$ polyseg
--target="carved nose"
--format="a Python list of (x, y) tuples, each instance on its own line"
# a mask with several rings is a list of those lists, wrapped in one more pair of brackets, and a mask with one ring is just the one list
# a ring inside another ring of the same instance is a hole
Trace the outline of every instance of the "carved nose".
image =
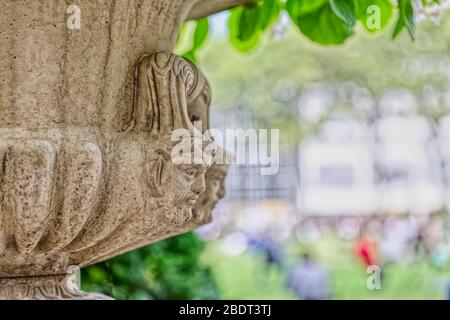
[(206, 188), (206, 185), (205, 178), (204, 174), (199, 174), (196, 179), (192, 187), (192, 191), (196, 194), (199, 195), (205, 192)]
[(217, 195), (219, 199), (223, 199), (225, 197), (226, 193), (226, 186), (224, 181), (223, 180), (220, 184), (220, 185)]
[(223, 199), (225, 197), (226, 193), (224, 188), (222, 188), (218, 191), (217, 195), (219, 199)]

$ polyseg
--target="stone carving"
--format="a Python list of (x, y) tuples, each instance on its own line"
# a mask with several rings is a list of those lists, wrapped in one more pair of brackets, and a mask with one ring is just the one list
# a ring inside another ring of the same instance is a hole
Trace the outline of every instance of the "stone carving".
[(186, 19), (202, 17), (236, 5), (247, 0), (150, 0), (105, 1), (77, 0), (82, 23), (79, 31), (67, 28), (67, 2), (60, 0), (31, 0), (15, 1), (1, 0), (0, 39), (0, 165), (0, 299), (102, 299), (106, 297), (82, 293), (75, 279), (77, 271), (70, 266), (83, 267), (153, 242), (194, 229), (209, 219), (209, 210), (201, 211), (203, 202), (212, 207), (216, 199), (207, 197), (215, 190), (210, 178), (217, 165), (176, 165), (168, 159), (175, 145), (170, 138), (171, 131), (179, 127), (194, 132), (191, 115), (204, 120), (203, 132), (209, 126), (208, 119), (210, 96), (209, 87), (205, 78), (192, 63), (171, 54), (159, 52), (172, 52), (181, 25)]
[[(219, 163), (213, 163), (211, 167), (207, 170), (206, 177), (206, 190), (199, 198), (196, 203), (193, 210), (193, 221), (202, 224), (210, 223), (212, 218), (211, 213), (219, 201), (225, 197), (225, 179), (228, 173), (228, 165), (231, 161), (231, 155), (224, 150), (216, 146), (216, 156), (214, 161)], [(210, 127), (210, 113), (211, 95), (210, 86), (206, 78), (198, 76), (205, 82), (198, 86), (198, 92), (193, 97), (192, 102), (188, 104), (188, 113), (192, 123), (199, 123), (202, 125), (201, 129), (203, 134), (207, 134)]]
[(38, 277), (6, 278), (0, 280), (0, 296), (2, 299), (15, 300), (56, 300), (54, 299), (63, 300), (109, 300), (112, 298), (99, 294), (88, 294), (79, 289), (80, 285), (79, 273), (79, 269), (71, 266), (65, 275), (57, 275)]
[(212, 218), (211, 212), (216, 206), (219, 201), (225, 197), (225, 179), (228, 173), (228, 165), (213, 164), (206, 174), (206, 191), (200, 196), (195, 205), (193, 211), (193, 219), (196, 223), (205, 224), (210, 223)]
[(2, 129), (0, 137), (0, 160), (3, 165), (0, 171), (0, 194), (2, 201), (0, 212), (0, 278), (21, 277), (39, 277), (47, 275), (63, 275), (70, 265), (70, 254), (65, 248), (74, 241), (83, 229), (88, 218), (95, 215), (98, 209), (97, 204), (101, 197), (101, 188), (103, 168), (102, 154), (94, 136), (84, 132), (86, 140), (68, 134), (63, 137), (59, 130), (43, 130), (39, 132), (30, 132), (17, 129)]
[[(225, 197), (225, 181), (228, 171), (228, 165), (213, 163), (206, 171), (204, 180), (201, 184), (197, 183), (197, 191), (204, 190), (197, 198), (196, 202), (192, 196), (190, 204), (187, 210), (182, 210), (183, 214), (178, 215), (178, 219), (172, 220), (181, 226), (187, 231), (211, 222), (211, 215), (212, 211), (219, 201)], [(187, 114), (191, 124), (198, 122), (202, 123), (201, 133), (206, 134), (209, 128), (209, 115), (211, 99), (211, 92), (209, 83), (206, 78), (190, 61), (178, 58), (178, 62), (193, 74), (193, 77), (188, 77), (194, 81), (188, 93), (187, 102)], [(172, 234), (165, 232), (159, 233), (159, 228), (153, 227), (151, 230), (153, 233), (141, 238), (130, 245), (128, 243), (124, 246), (112, 251), (106, 255), (95, 259), (94, 263), (107, 259), (116, 255), (120, 252), (126, 251), (140, 247), (155, 241), (154, 239), (169, 237)], [(216, 159), (230, 163), (232, 159), (230, 154), (216, 146), (215, 149)], [(136, 108), (139, 112), (145, 112), (147, 104), (140, 108), (138, 102)], [(152, 68), (145, 67), (140, 74), (147, 74)], [(184, 192), (184, 190), (175, 190), (174, 193), (179, 194)], [(168, 210), (169, 214), (176, 212), (173, 208)], [(143, 60), (143, 65), (148, 65), (148, 61)], [(135, 129), (135, 121), (131, 126)], [(188, 126), (191, 130), (195, 130), (192, 126)], [(108, 244), (113, 249), (116, 246)], [(204, 183), (205, 187), (198, 188)], [(141, 128), (146, 128), (145, 123)], [(141, 118), (145, 119), (148, 117), (144, 116)], [(153, 178), (154, 175), (147, 175)], [(118, 243), (123, 243), (123, 241), (118, 241)], [(164, 58), (170, 60), (170, 57)], [(183, 183), (178, 184), (180, 187)]]
[[(142, 56), (137, 65), (133, 116), (122, 132), (106, 139), (97, 128), (68, 127), (48, 129), (26, 130), (19, 128), (0, 128), (0, 159), (3, 165), (0, 171), (0, 196), (2, 200), (0, 215), (0, 298), (27, 298), (31, 299), (68, 298), (103, 298), (82, 293), (67, 274), (70, 266), (84, 266), (107, 259), (130, 250), (189, 230), (206, 222), (208, 213), (220, 197), (217, 181), (223, 181), (224, 175), (217, 174), (218, 164), (211, 171), (209, 163), (176, 165), (170, 159), (176, 143), (170, 139), (174, 129), (186, 129), (194, 135), (197, 131), (190, 119), (188, 109), (198, 110), (206, 120), (210, 101), (209, 87), (206, 80), (193, 64), (184, 59), (167, 53)], [(207, 145), (213, 141), (207, 139), (199, 143)], [(207, 206), (206, 212), (201, 211), (203, 205)]]
[[(211, 167), (207, 170), (206, 177), (206, 190), (199, 198), (196, 203), (193, 210), (193, 219), (196, 223), (205, 224), (211, 222), (211, 215), (212, 211), (220, 200), (224, 198), (225, 194), (225, 181), (228, 171), (228, 167), (227, 163), (230, 163), (231, 155), (224, 150), (216, 146), (216, 156), (214, 161), (219, 163), (213, 163)], [(204, 90), (199, 91), (195, 98), (188, 106), (188, 113), (192, 123), (199, 123), (202, 125), (201, 129), (203, 134), (207, 135), (210, 128), (210, 111), (211, 95), (209, 83), (207, 81), (204, 77), (206, 83), (201, 86)]]
[[(210, 164), (175, 165), (171, 160), (171, 154), (176, 142), (171, 141), (170, 134), (177, 129), (188, 129), (194, 136), (196, 129), (189, 119), (187, 108), (193, 94), (199, 85), (203, 85), (206, 81), (197, 78), (203, 77), (193, 64), (172, 54), (159, 53), (141, 58), (137, 67), (134, 117), (123, 134), (116, 141), (112, 158), (111, 181), (107, 187), (111, 196), (106, 208), (104, 218), (108, 226), (105, 230), (114, 230), (114, 232), (92, 232), (96, 245), (75, 253), (75, 259), (89, 264), (97, 262), (175, 234), (179, 233), (179, 229), (191, 220), (193, 206), (199, 197), (205, 190), (205, 174)], [(100, 220), (96, 217), (95, 224)], [(116, 219), (110, 220), (111, 215)]]

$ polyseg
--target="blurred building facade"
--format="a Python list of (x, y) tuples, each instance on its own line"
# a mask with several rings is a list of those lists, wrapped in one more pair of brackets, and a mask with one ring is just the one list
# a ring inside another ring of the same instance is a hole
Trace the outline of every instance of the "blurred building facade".
[(300, 183), (297, 199), (297, 208), (301, 214), (325, 216), (332, 215), (341, 216), (352, 215), (429, 214), (434, 213), (448, 206), (445, 194), (448, 193), (447, 176), (448, 161), (445, 149), (447, 139), (444, 133), (448, 124), (444, 121), (440, 125), (423, 116), (382, 116), (370, 125), (358, 122), (350, 118), (326, 121), (318, 135), (303, 141), (299, 148), (299, 161)]
[[(291, 203), (295, 201), (297, 186), (297, 161), (295, 151), (291, 151), (280, 152), (279, 165), (279, 172), (275, 175), (262, 175), (261, 170), (265, 166), (261, 164), (235, 164), (230, 167), (227, 179), (227, 196), (224, 200), (225, 203), (242, 203), (253, 204), (268, 200), (282, 200)], [(216, 110), (212, 113), (211, 120), (211, 127), (224, 132), (228, 129), (257, 129), (261, 127), (250, 113), (242, 111), (230, 111)], [(253, 150), (257, 150), (262, 145), (250, 145), (244, 145), (248, 159), (249, 153)]]

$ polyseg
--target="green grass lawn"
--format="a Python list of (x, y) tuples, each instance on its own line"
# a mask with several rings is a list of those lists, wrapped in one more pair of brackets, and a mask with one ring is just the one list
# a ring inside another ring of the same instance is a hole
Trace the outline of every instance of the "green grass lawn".
[[(326, 267), (330, 274), (333, 299), (445, 299), (445, 288), (450, 278), (450, 271), (448, 267), (444, 270), (438, 270), (425, 260), (403, 265), (399, 264), (386, 266), (381, 290), (368, 290), (366, 284), (368, 277), (365, 270), (354, 256), (352, 250), (352, 244), (331, 237), (316, 242), (306, 247), (293, 243), (286, 246), (286, 264), (291, 266), (299, 252), (306, 250), (312, 253)], [(267, 267), (262, 256), (250, 252), (234, 257), (229, 257), (222, 252), (220, 242), (210, 242), (203, 256), (203, 261), (211, 267), (218, 285), (222, 299), (295, 299), (294, 295), (286, 288), (286, 271)]]

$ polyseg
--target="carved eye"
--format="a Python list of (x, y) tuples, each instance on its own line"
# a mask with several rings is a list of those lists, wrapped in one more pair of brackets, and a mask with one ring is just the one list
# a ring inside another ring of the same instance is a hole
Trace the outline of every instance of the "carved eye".
[(191, 122), (194, 122), (192, 123), (200, 121), (201, 119), (199, 116), (195, 115), (194, 114), (191, 118)]
[(186, 171), (186, 175), (190, 176), (191, 177), (195, 176), (196, 172), (196, 170), (194, 169), (189, 169)]

